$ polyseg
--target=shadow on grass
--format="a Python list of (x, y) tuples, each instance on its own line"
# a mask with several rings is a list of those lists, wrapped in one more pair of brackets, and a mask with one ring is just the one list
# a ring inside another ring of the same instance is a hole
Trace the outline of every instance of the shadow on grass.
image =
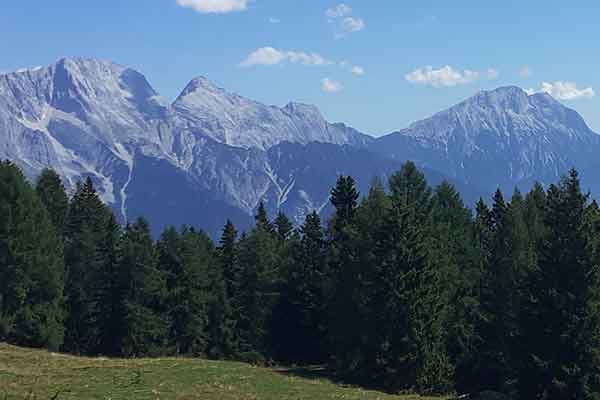
[(392, 395), (398, 393), (393, 391), (388, 388), (378, 385), (370, 384), (363, 382), (347, 379), (341, 376), (325, 365), (314, 365), (312, 366), (305, 366), (283, 367), (275, 368), (274, 371), (283, 375), (296, 377), (311, 380), (327, 380), (337, 385), (352, 388), (358, 388), (380, 392)]

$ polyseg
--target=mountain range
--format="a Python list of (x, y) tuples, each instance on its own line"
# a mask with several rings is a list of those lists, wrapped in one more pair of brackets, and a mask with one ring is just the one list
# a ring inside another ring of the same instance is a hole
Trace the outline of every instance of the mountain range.
[(498, 187), (510, 191), (517, 186), (526, 190), (535, 180), (545, 184), (555, 181), (571, 167), (578, 167), (593, 193), (600, 193), (600, 185), (595, 184), (596, 154), (600, 154), (600, 136), (593, 132), (578, 114), (546, 94), (529, 95), (518, 87), (504, 87), (484, 92), (403, 130), (375, 138), (343, 124), (327, 122), (315, 106), (291, 102), (283, 107), (265, 105), (226, 91), (203, 77), (193, 79), (171, 105), (163, 100), (140, 72), (114, 63), (92, 59), (61, 59), (51, 66), (0, 75), (0, 159), (14, 160), (32, 180), (47, 166), (61, 173), (68, 190), (72, 191), (76, 182), (86, 177), (93, 179), (104, 201), (110, 205), (123, 222), (142, 215), (150, 220), (156, 233), (168, 225), (188, 224), (198, 226), (215, 235), (228, 217), (242, 229), (248, 229), (259, 202), (263, 200), (272, 214), (281, 209), (299, 224), (310, 211), (329, 212), (329, 192), (339, 174), (350, 174), (356, 178), (363, 193), (375, 177), (385, 179), (407, 160), (414, 160), (425, 172), (431, 184), (437, 184), (446, 178), (460, 189), (468, 204), (480, 196), (486, 196)]

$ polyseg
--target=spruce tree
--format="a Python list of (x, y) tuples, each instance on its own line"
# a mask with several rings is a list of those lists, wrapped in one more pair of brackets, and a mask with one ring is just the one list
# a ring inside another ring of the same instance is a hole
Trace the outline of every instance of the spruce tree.
[[(216, 269), (213, 273), (215, 280), (222, 279), (222, 283), (217, 285), (215, 293), (215, 303), (212, 310), (213, 315), (211, 329), (214, 334), (214, 343), (212, 347), (228, 356), (236, 355), (241, 351), (239, 346), (241, 339), (238, 324), (242, 317), (243, 309), (243, 297), (241, 292), (243, 275), (243, 271), (238, 259), (239, 251), (237, 240), (238, 234), (232, 222), (228, 220), (223, 230), (216, 253)], [(216, 336), (220, 331), (220, 337)]]
[(544, 398), (553, 399), (596, 399), (600, 392), (599, 380), (600, 316), (598, 304), (599, 290), (598, 260), (586, 229), (588, 220), (586, 214), (588, 197), (582, 193), (577, 172), (573, 170), (557, 185), (553, 185), (548, 188), (544, 218), (547, 231), (541, 249), (537, 268), (530, 274), (527, 301), (524, 305), (520, 339), (525, 352), (521, 353), (518, 388), (520, 399)]
[(85, 183), (77, 185), (76, 191), (70, 204), (65, 229), (65, 264), (66, 268), (65, 289), (66, 318), (65, 325), (65, 337), (64, 350), (74, 353), (83, 354), (93, 353), (99, 345), (99, 333), (96, 318), (99, 314), (97, 299), (97, 277), (113, 251), (105, 246), (106, 234), (109, 224), (111, 212), (103, 203), (95, 189), (91, 179), (87, 178)]
[(289, 219), (283, 212), (279, 212), (274, 222), (276, 232), (278, 236), (281, 241), (285, 241), (290, 238), (293, 233), (294, 229), (293, 225)]
[(211, 276), (210, 271), (214, 262), (214, 250), (212, 242), (204, 233), (200, 233), (188, 228), (184, 228), (181, 234), (181, 245), (180, 249), (181, 263), (174, 269), (170, 270), (169, 301), (168, 313), (171, 324), (170, 333), (170, 339), (175, 348), (175, 354), (182, 355), (199, 355), (206, 354), (209, 340), (208, 333), (208, 312), (211, 295)]
[(356, 184), (353, 178), (349, 176), (340, 176), (331, 192), (330, 202), (335, 207), (335, 213), (331, 221), (330, 231), (330, 235), (333, 240), (342, 240), (344, 228), (352, 222), (356, 209), (358, 205), (359, 193), (356, 187)]
[(52, 222), (58, 233), (62, 235), (65, 226), (69, 205), (69, 200), (62, 182), (59, 176), (54, 170), (48, 169), (44, 169), (37, 181), (36, 190), (38, 196), (46, 208), (51, 218)]
[(166, 293), (165, 277), (163, 272), (157, 268), (157, 258), (148, 223), (142, 219), (138, 219), (135, 223), (127, 226), (123, 235), (119, 246), (120, 254), (118, 267), (121, 271), (124, 291), (123, 311), (124, 311), (123, 335), (120, 339), (121, 343), (122, 355), (132, 357), (161, 355), (167, 351), (168, 323), (165, 313)]
[(256, 229), (264, 232), (273, 233), (275, 228), (269, 219), (265, 204), (262, 200), (259, 204), (255, 217)]
[(97, 347), (91, 351), (96, 354), (115, 356), (121, 355), (121, 344), (120, 339), (123, 335), (123, 329), (125, 320), (124, 305), (124, 299), (125, 291), (122, 272), (119, 266), (119, 246), (121, 238), (121, 227), (118, 223), (115, 216), (111, 213), (108, 219), (107, 225), (100, 240), (98, 249), (101, 256), (91, 285), (95, 307), (93, 308), (91, 317), (97, 331), (98, 340)]
[(62, 244), (46, 209), (17, 166), (8, 161), (0, 163), (0, 340), (5, 340), (19, 345), (33, 347), (43, 347), (56, 351), (63, 341), (63, 289), (64, 267)]
[(274, 354), (277, 359), (285, 362), (309, 364), (322, 363), (327, 360), (326, 325), (326, 311), (327, 276), (326, 249), (324, 235), (318, 213), (314, 212), (306, 216), (305, 222), (300, 229), (301, 239), (290, 243), (292, 260), (290, 266), (286, 269), (280, 298), (274, 313), (274, 324), (272, 328)]
[(239, 347), (241, 356), (249, 361), (262, 361), (268, 353), (268, 329), (274, 307), (278, 300), (278, 284), (280, 276), (279, 261), (279, 242), (266, 215), (264, 207), (260, 207), (256, 217), (256, 228), (247, 235), (242, 237), (238, 245), (237, 261), (240, 269), (240, 277), (237, 298), (235, 302), (235, 314), (237, 321), (237, 329), (239, 336)]

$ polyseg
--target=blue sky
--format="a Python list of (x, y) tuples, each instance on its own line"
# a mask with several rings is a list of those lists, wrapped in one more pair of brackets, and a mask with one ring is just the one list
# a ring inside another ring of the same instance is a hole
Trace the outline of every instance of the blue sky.
[(2, 1), (0, 8), (0, 72), (50, 64), (64, 56), (84, 56), (110, 60), (139, 69), (167, 100), (173, 100), (191, 78), (202, 75), (230, 90), (269, 104), (282, 105), (291, 100), (317, 104), (328, 120), (345, 122), (364, 132), (379, 135), (401, 128), (470, 96), (480, 90), (509, 85), (550, 92), (581, 113), (594, 130), (600, 132), (600, 3), (596, 0), (567, 1), (561, 0), (445, 1), (419, 0), (112, 0), (94, 1), (68, 0), (38, 1)]

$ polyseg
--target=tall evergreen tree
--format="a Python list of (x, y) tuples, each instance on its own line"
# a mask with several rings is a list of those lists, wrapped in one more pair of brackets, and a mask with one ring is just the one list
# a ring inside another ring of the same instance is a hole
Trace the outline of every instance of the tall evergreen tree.
[(264, 232), (273, 233), (275, 228), (269, 219), (265, 204), (261, 201), (259, 204), (255, 217), (256, 229)]
[(543, 398), (554, 399), (596, 399), (600, 391), (599, 353), (600, 345), (599, 276), (598, 263), (585, 228), (587, 224), (586, 212), (587, 196), (582, 193), (577, 172), (573, 170), (558, 186), (551, 185), (547, 194), (545, 218), (547, 232), (541, 250), (537, 268), (531, 273), (528, 296), (524, 308), (520, 339), (526, 352), (519, 354), (522, 358), (519, 379), (519, 395), (521, 399)]
[(294, 229), (293, 225), (289, 219), (283, 212), (279, 212), (274, 222), (276, 232), (281, 241), (284, 241), (290, 238), (293, 233)]
[[(119, 269), (121, 270), (124, 293), (123, 310), (125, 314), (121, 340), (122, 354), (126, 356), (152, 356), (164, 354), (166, 350), (168, 334), (168, 322), (165, 316), (166, 288), (164, 273), (157, 268), (157, 258), (148, 223), (142, 219), (138, 219), (135, 223), (127, 226), (121, 240), (120, 246)], [(187, 301), (194, 301), (190, 297)]]
[(217, 268), (219, 271), (214, 272), (215, 279), (223, 278), (223, 294), (216, 292), (217, 296), (223, 296), (223, 302), (215, 304), (213, 312), (219, 314), (212, 317), (214, 320), (222, 318), (222, 322), (218, 324), (218, 329), (213, 324), (213, 330), (216, 334), (217, 331), (222, 330), (221, 337), (223, 341), (219, 344), (214, 344), (215, 348), (219, 349), (228, 355), (238, 354), (241, 351), (239, 346), (241, 339), (239, 330), (237, 324), (241, 319), (243, 311), (243, 297), (241, 291), (243, 275), (243, 270), (238, 258), (239, 252), (237, 240), (238, 234), (232, 222), (228, 220), (223, 230), (217, 250)]
[(169, 289), (168, 314), (171, 325), (170, 332), (170, 340), (177, 355), (199, 355), (206, 354), (209, 340), (208, 333), (209, 305), (211, 298), (211, 269), (214, 262), (214, 250), (212, 242), (204, 233), (200, 233), (188, 228), (184, 228), (180, 236), (180, 243), (179, 248), (180, 262), (168, 270), (169, 276)]
[(65, 291), (66, 303), (65, 340), (64, 347), (66, 351), (80, 354), (93, 352), (99, 344), (98, 327), (95, 317), (99, 315), (97, 299), (97, 283), (96, 278), (106, 263), (111, 251), (104, 246), (111, 212), (102, 202), (94, 187), (92, 180), (88, 177), (84, 184), (78, 184), (75, 194), (70, 204), (68, 216), (65, 227), (65, 264), (66, 268)]
[(285, 272), (285, 279), (280, 298), (275, 311), (273, 331), (273, 349), (277, 359), (290, 363), (306, 363), (311, 364), (327, 362), (326, 321), (327, 268), (325, 239), (318, 213), (314, 212), (307, 216), (304, 223), (300, 229), (301, 235), (300, 241), (294, 241), (291, 245), (292, 259), (291, 264)]
[(33, 189), (26, 181), (21, 171), (13, 163), (0, 161), (0, 340), (7, 340), (18, 345), (47, 348), (56, 351), (63, 341), (63, 309), (62, 311), (64, 267), (62, 244), (47, 211)]
[(235, 307), (240, 350), (241, 354), (250, 361), (259, 361), (268, 354), (268, 328), (274, 307), (278, 299), (278, 285), (280, 276), (279, 261), (279, 242), (264, 212), (264, 207), (260, 207), (256, 219), (256, 227), (251, 233), (241, 239), (238, 246), (237, 260), (241, 274)]
[(48, 169), (44, 169), (37, 181), (36, 190), (38, 196), (46, 208), (55, 227), (57, 232), (62, 235), (65, 226), (69, 205), (69, 200), (62, 182), (59, 176), (54, 170)]
[(91, 318), (97, 330), (98, 341), (96, 349), (91, 349), (92, 353), (114, 356), (121, 355), (121, 344), (120, 340), (124, 334), (123, 329), (125, 321), (124, 300), (125, 291), (122, 272), (119, 266), (119, 246), (121, 238), (121, 228), (112, 212), (108, 219), (107, 225), (99, 242), (98, 251), (102, 256), (98, 262), (98, 268), (94, 273), (92, 286), (93, 290), (93, 296), (92, 300), (95, 306), (91, 312)]
[(333, 239), (337, 240), (342, 238), (344, 228), (352, 222), (354, 216), (358, 205), (359, 193), (356, 187), (356, 184), (353, 178), (349, 176), (340, 176), (331, 192), (330, 202), (335, 207), (335, 213), (331, 221), (330, 234)]

